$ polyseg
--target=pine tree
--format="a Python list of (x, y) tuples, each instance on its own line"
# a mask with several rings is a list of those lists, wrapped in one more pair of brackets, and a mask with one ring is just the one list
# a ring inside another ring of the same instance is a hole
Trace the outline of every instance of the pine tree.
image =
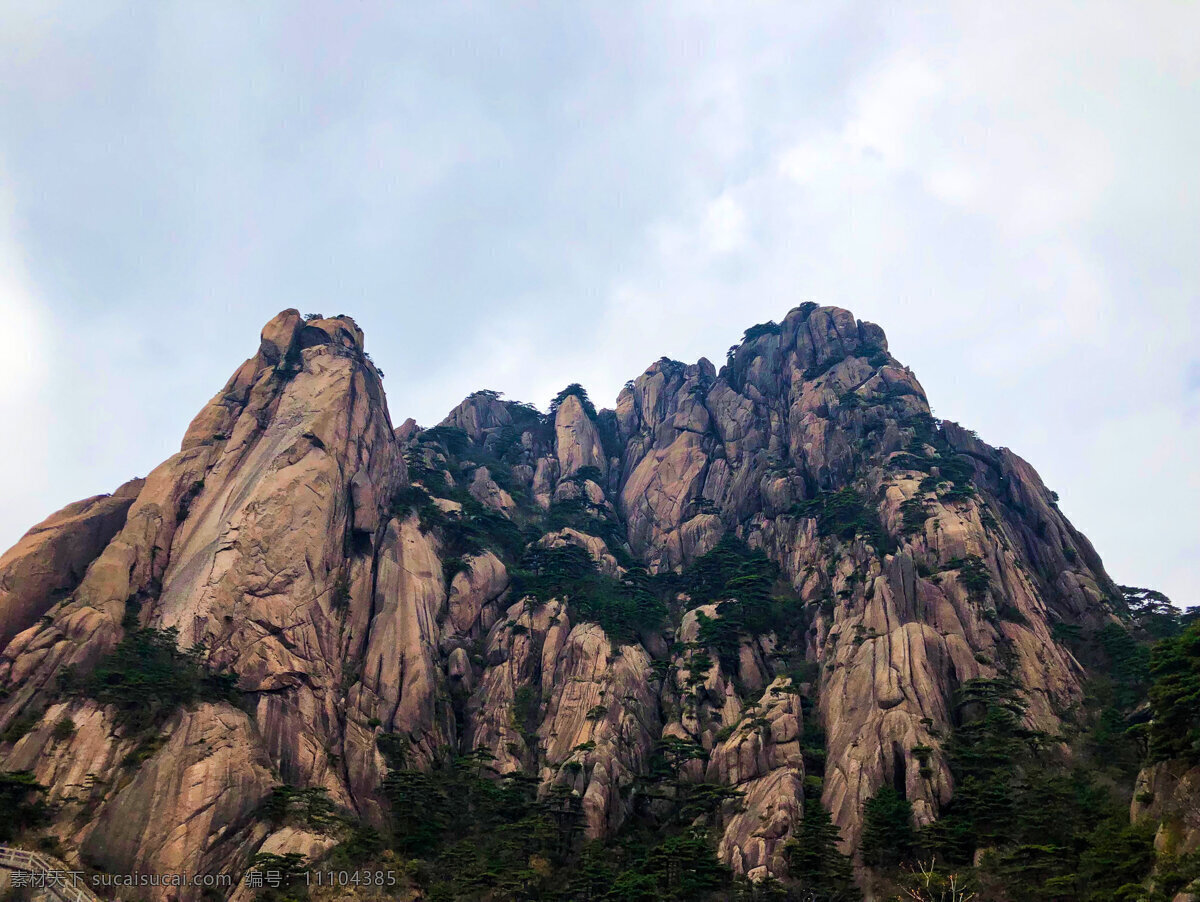
[(810, 798), (805, 801), (804, 817), (799, 829), (787, 846), (790, 874), (804, 890), (818, 898), (830, 902), (849, 902), (862, 898), (853, 881), (851, 861), (837, 849), (841, 840), (840, 833), (818, 798)]
[(912, 821), (913, 814), (911, 804), (892, 787), (884, 785), (864, 806), (864, 826), (861, 845), (864, 863), (874, 867), (890, 867), (912, 858), (917, 843)]

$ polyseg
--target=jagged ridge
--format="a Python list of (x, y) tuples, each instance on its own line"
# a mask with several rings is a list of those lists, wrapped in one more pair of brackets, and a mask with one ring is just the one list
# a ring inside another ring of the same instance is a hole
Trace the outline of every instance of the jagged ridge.
[[(53, 827), (73, 857), (112, 869), (241, 873), (255, 852), (323, 854), (337, 839), (320, 831), (274, 828), (258, 808), (278, 783), (315, 787), (368, 824), (388, 819), (379, 787), (393, 766), (379, 739), (403, 739), (405, 766), (430, 767), (449, 750), (488, 749), (498, 771), (535, 774), (543, 790), (577, 798), (588, 837), (612, 836), (632, 812), (631, 790), (665, 739), (694, 744), (707, 757), (685, 766), (689, 779), (741, 790), (744, 802), (718, 811), (718, 854), (740, 874), (787, 876), (786, 846), (804, 811), (806, 712), (828, 734), (822, 798), (852, 852), (861, 833), (863, 804), (884, 783), (900, 787), (921, 823), (932, 820), (954, 791), (938, 740), (954, 719), (954, 691), (968, 680), (1009, 675), (1025, 690), (1031, 726), (1054, 733), (1082, 698), (1083, 668), (1052, 634), (1057, 623), (1093, 626), (1107, 621), (1115, 590), (1090, 544), (1069, 524), (1030, 465), (1005, 449), (993, 449), (959, 426), (934, 421), (918, 380), (890, 356), (882, 329), (839, 309), (802, 305), (778, 323), (752, 328), (721, 367), (660, 360), (622, 390), (614, 410), (594, 411), (577, 392), (559, 398), (551, 419), (486, 391), (468, 397), (433, 431), (408, 422), (393, 432), (380, 379), (350, 318), (310, 319), (286, 310), (265, 327), (260, 348), (190, 425), (179, 454), (102, 504), (103, 527), (69, 509), (45, 522), (2, 560), (0, 621), (20, 630), (0, 657), (4, 767), (32, 771), (62, 806)], [(611, 636), (568, 596), (531, 606), (512, 584), (526, 547), (583, 547), (613, 590), (643, 566), (653, 575), (680, 570), (713, 550), (724, 536), (736, 537), (774, 562), (796, 605), (784, 632), (737, 636), (735, 649), (705, 647), (720, 609), (668, 593), (672, 617)], [(121, 730), (112, 712), (57, 688), (65, 668), (86, 672), (134, 626), (178, 629), (181, 645), (204, 642), (211, 666), (236, 672), (247, 701), (241, 708), (214, 701), (176, 714), (153, 749)], [(40, 554), (55, 569), (87, 573), (45, 583), (21, 575)]]

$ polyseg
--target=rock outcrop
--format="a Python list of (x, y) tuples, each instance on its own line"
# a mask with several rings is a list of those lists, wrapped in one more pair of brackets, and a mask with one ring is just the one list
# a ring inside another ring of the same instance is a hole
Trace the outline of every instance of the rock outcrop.
[[(1093, 548), (1057, 509), (1055, 498), (1025, 461), (954, 424), (935, 422), (917, 378), (890, 355), (882, 330), (840, 309), (807, 305), (748, 332), (722, 368), (660, 359), (622, 390), (614, 410), (595, 412), (578, 394), (566, 394), (552, 419), (486, 390), (466, 398), (436, 430), (392, 426), (381, 383), (354, 320), (282, 313), (264, 327), (259, 349), (191, 423), (178, 454), (114, 494), (75, 503), (37, 526), (0, 560), (0, 718), (2, 767), (32, 770), (63, 806), (52, 828), (70, 854), (116, 870), (241, 872), (255, 853), (323, 855), (332, 841), (301, 827), (274, 829), (258, 813), (274, 786), (316, 788), (350, 816), (380, 827), (388, 817), (380, 787), (404, 749), (404, 766), (425, 769), (481, 748), (498, 774), (527, 773), (546, 795), (577, 804), (586, 838), (611, 838), (647, 801), (639, 788), (667, 747), (684, 755), (679, 780), (728, 788), (715, 835), (718, 855), (739, 874), (783, 877), (807, 792), (818, 792), (852, 853), (861, 835), (863, 803), (883, 784), (900, 788), (921, 824), (935, 819), (955, 790), (940, 747), (966, 680), (1007, 676), (1022, 687), (1030, 725), (1056, 734), (1083, 695), (1084, 669), (1055, 638), (1055, 624), (1104, 625), (1114, 588)], [(175, 712), (152, 742), (125, 729), (116, 710), (62, 687), (64, 675), (84, 675), (137, 628), (175, 629), (180, 649), (201, 644), (206, 667), (236, 674), (243, 704), (212, 700)], [(604, 627), (598, 613), (654, 578), (689, 567), (730, 536), (774, 564), (793, 619), (755, 632), (728, 620), (733, 640), (712, 626), (727, 615), (719, 597), (696, 602), (675, 583), (661, 622)], [(532, 550), (567, 560), (583, 581), (539, 599), (523, 562)], [(805, 771), (804, 724), (824, 727), (824, 780)]]
[(70, 504), (29, 530), (14, 547), (0, 557), (0, 647), (7, 644), (16, 634), (32, 626), (57, 602), (69, 595), (82, 580), (88, 567), (123, 526), (127, 512), (143, 486), (143, 480), (135, 479), (123, 485), (111, 495), (100, 495)]

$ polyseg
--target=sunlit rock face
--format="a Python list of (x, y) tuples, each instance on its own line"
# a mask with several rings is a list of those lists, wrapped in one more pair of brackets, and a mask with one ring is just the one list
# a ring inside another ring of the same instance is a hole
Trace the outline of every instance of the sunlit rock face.
[[(612, 837), (642, 801), (637, 790), (666, 745), (689, 752), (681, 779), (742, 794), (717, 813), (716, 853), (739, 874), (787, 876), (786, 846), (801, 820), (807, 775), (801, 734), (819, 724), (826, 736), (824, 782), (813, 781), (851, 853), (861, 836), (863, 803), (884, 783), (900, 788), (922, 824), (935, 818), (955, 790), (938, 743), (955, 719), (954, 692), (968, 679), (1008, 675), (1023, 687), (1030, 725), (1054, 733), (1082, 695), (1083, 669), (1053, 635), (1055, 624), (1103, 624), (1113, 587), (1093, 549), (1062, 515), (1032, 467), (1007, 449), (993, 449), (954, 423), (936, 424), (917, 378), (889, 354), (883, 330), (840, 309), (807, 305), (749, 332), (721, 367), (660, 359), (625, 387), (612, 410), (595, 411), (578, 393), (560, 399), (552, 419), (486, 391), (468, 397), (434, 430), (392, 425), (381, 381), (354, 320), (281, 313), (263, 328), (259, 347), (191, 423), (179, 452), (144, 478), (54, 513), (0, 559), (0, 716), (2, 768), (32, 771), (58, 805), (53, 828), (66, 854), (120, 871), (242, 873), (255, 853), (320, 855), (331, 843), (302, 828), (276, 829), (261, 816), (263, 802), (278, 785), (321, 789), (333, 804), (369, 825), (387, 822), (381, 783), (398, 762), (381, 738), (402, 742), (405, 768), (429, 768), (448, 756), (485, 749), (496, 772), (530, 774), (544, 796), (575, 800), (586, 839)], [(710, 645), (721, 602), (674, 592), (660, 622), (609, 632), (575, 592), (534, 599), (511, 571), (532, 552), (576, 551), (610, 582), (684, 570), (732, 536), (774, 561), (797, 613), (785, 631), (740, 636), (732, 648)], [(115, 709), (69, 689), (138, 628), (175, 629), (181, 650), (200, 643), (205, 667), (236, 674), (240, 701), (211, 698), (170, 712), (153, 744), (129, 733)], [(448, 527), (467, 513), (489, 526), (473, 536)]]

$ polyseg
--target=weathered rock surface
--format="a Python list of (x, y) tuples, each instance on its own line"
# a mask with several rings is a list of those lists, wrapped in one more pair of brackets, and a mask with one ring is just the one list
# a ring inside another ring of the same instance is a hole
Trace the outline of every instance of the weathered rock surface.
[(492, 478), (487, 467), (480, 467), (476, 471), (469, 488), (470, 495), (485, 506), (502, 513), (509, 515), (516, 510), (516, 504), (510, 494), (499, 486)]
[(538, 608), (519, 600), (506, 611), (507, 616), (493, 626), (485, 645), (486, 668), (467, 706), (466, 746), (470, 749), (486, 748), (495, 758), (493, 765), (501, 774), (531, 767), (538, 759), (537, 725), (541, 722), (545, 691), (553, 691), (554, 683), (543, 674), (553, 675), (558, 653), (570, 631), (570, 624), (563, 605), (555, 600)]
[(758, 701), (744, 709), (742, 719), (730, 735), (713, 750), (708, 763), (706, 779), (734, 787), (746, 795), (741, 807), (728, 821), (718, 847), (719, 855), (742, 874), (785, 874), (787, 870), (784, 846), (803, 816), (804, 770), (800, 741), (802, 715), (798, 696), (789, 680), (780, 678), (772, 682)]
[[(208, 705), (187, 714), (165, 745), (140, 768), (130, 790), (97, 798), (94, 821), (125, 830), (107, 844), (106, 861), (115, 870), (133, 871), (150, 861), (166, 872), (202, 853), (226, 865), (238, 855), (223, 833), (210, 837), (191, 806), (200, 802), (232, 821), (246, 815), (272, 781), (322, 786), (341, 804), (353, 805), (353, 779), (335, 763), (344, 752), (344, 666), (364, 656), (368, 637), (373, 562), (369, 549), (382, 538), (380, 510), (405, 476), (376, 372), (362, 354), (362, 332), (347, 318), (306, 322), (289, 310), (266, 326), (258, 355), (246, 362), (190, 426), (180, 452), (148, 475), (116, 534), (92, 563), (77, 588), (51, 615), (10, 642), (0, 661), (0, 675), (13, 690), (0, 711), (4, 724), (52, 699), (54, 679), (66, 664), (85, 670), (120, 639), (122, 618), (131, 612), (146, 626), (178, 628), (181, 645), (204, 642), (212, 665), (235, 671), (254, 704), (254, 718)], [(245, 782), (247, 763), (192, 757), (205, 744), (224, 744), (257, 761), (253, 784)], [(164, 788), (203, 773), (212, 784), (211, 797), (173, 795)], [(149, 816), (133, 834), (135, 808)], [(433, 570), (440, 589), (441, 563), (434, 557)]]
[[(830, 738), (824, 800), (852, 848), (857, 840), (863, 804), (884, 781), (903, 784), (921, 822), (931, 821), (953, 788), (931, 731), (948, 725), (955, 688), (974, 676), (996, 676), (1002, 657), (1028, 694), (1032, 723), (1054, 731), (1062, 713), (1081, 698), (1082, 668), (1050, 636), (1050, 626), (1060, 618), (1103, 620), (1112, 585), (1095, 554), (1051, 504), (1051, 495), (1030, 467), (1010, 452), (991, 449), (957, 426), (946, 424), (945, 442), (944, 465), (968, 459), (978, 492), (956, 494), (923, 485), (928, 473), (907, 467), (905, 457), (931, 421), (923, 390), (912, 375), (889, 357), (882, 330), (834, 307), (792, 311), (778, 327), (741, 344), (718, 376), (703, 362), (691, 367), (665, 360), (650, 367), (618, 399), (617, 418), (625, 445), (621, 499), (632, 547), (656, 567), (672, 567), (708, 549), (729, 528), (779, 562), (804, 601), (824, 605), (812, 638), (815, 657), (823, 666), (819, 707)], [(903, 532), (901, 504), (923, 498), (928, 514), (922, 532), (899, 536), (898, 549), (882, 548), (862, 535), (851, 540), (818, 535), (813, 516), (798, 503), (842, 490), (852, 490), (891, 530)], [(957, 563), (971, 555), (985, 563), (990, 588), (977, 598), (964, 588)], [(911, 749), (932, 746), (931, 775), (923, 777)], [(1055, 548), (1079, 548), (1072, 559)]]
[(253, 724), (245, 713), (225, 707), (203, 705), (169, 725), (169, 741), (104, 806), (80, 845), (83, 855), (117, 873), (144, 872), (191, 874), (218, 873), (228, 865), (229, 847), (245, 848), (265, 830), (251, 816), (274, 782), (269, 760), (255, 741)]
[[(623, 792), (637, 774), (645, 772), (653, 745), (659, 734), (656, 700), (650, 682), (650, 657), (640, 645), (615, 646), (599, 625), (586, 623), (574, 626), (553, 658), (542, 657), (553, 669), (542, 673), (543, 692), (548, 696), (546, 717), (537, 731), (545, 750), (542, 778), (546, 783), (567, 782), (582, 798), (586, 837), (595, 839), (613, 834), (627, 815)], [(580, 765), (578, 772), (566, 767), (569, 761)]]
[(0, 557), (0, 647), (4, 646), (18, 633), (30, 627), (56, 603), (66, 597), (81, 581), (87, 568), (124, 524), (126, 513), (142, 487), (144, 480), (136, 479), (123, 485), (111, 495), (100, 495), (70, 504), (29, 530), (14, 547)]
[(1131, 819), (1134, 823), (1148, 819), (1158, 825), (1155, 837), (1156, 852), (1168, 856), (1181, 856), (1200, 848), (1200, 768), (1183, 761), (1163, 761), (1145, 768), (1139, 774), (1131, 806)]
[(555, 548), (571, 544), (587, 551), (601, 573), (613, 577), (620, 576), (621, 567), (603, 539), (579, 531), (569, 527), (546, 534), (537, 543), (543, 547)]
[(607, 462), (598, 430), (585, 411), (579, 398), (570, 394), (558, 408), (555, 420), (556, 448), (560, 478), (567, 479), (585, 467), (595, 467), (603, 474), (607, 472)]
[[(239, 872), (254, 853), (321, 855), (329, 839), (298, 829), (276, 830), (256, 819), (258, 802), (278, 783), (324, 788), (333, 802), (369, 823), (384, 823), (382, 735), (404, 740), (410, 766), (429, 767), (450, 752), (489, 751), (500, 774), (523, 771), (579, 805), (587, 837), (610, 837), (626, 821), (660, 742), (676, 740), (703, 750), (685, 769), (687, 780), (727, 785), (744, 795), (721, 811), (718, 854), (741, 874), (784, 876), (787, 844), (803, 814), (802, 693), (828, 734), (823, 801), (852, 851), (861, 832), (863, 803), (884, 783), (902, 788), (922, 823), (934, 819), (955, 790), (938, 743), (953, 720), (956, 690), (968, 679), (1009, 674), (1023, 686), (1031, 724), (1053, 733), (1082, 695), (1083, 669), (1051, 633), (1056, 623), (1102, 625), (1114, 590), (1094, 549), (1058, 511), (1054, 497), (1027, 462), (951, 423), (936, 424), (917, 378), (889, 355), (883, 331), (843, 310), (804, 305), (776, 324), (754, 327), (721, 368), (660, 359), (622, 391), (613, 410), (590, 416), (579, 396), (565, 396), (552, 421), (491, 391), (468, 396), (441, 424), (467, 446), (461, 469), (410, 420), (393, 430), (378, 373), (364, 353), (363, 334), (349, 317), (309, 319), (286, 310), (264, 327), (259, 349), (191, 423), (179, 453), (115, 494), (72, 504), (34, 529), (0, 560), (0, 728), (24, 724), (27, 733), (0, 746), (0, 767), (33, 770), (62, 806), (52, 827), (72, 856), (97, 856), (112, 870)], [(578, 614), (569, 593), (542, 604), (515, 595), (511, 550), (480, 549), (480, 510), (531, 546), (585, 548), (604, 579), (681, 569), (732, 534), (769, 556), (798, 602), (799, 655), (814, 674), (797, 685), (777, 635), (742, 636), (724, 658), (701, 641), (701, 617), (720, 618), (719, 603), (696, 605), (679, 595), (673, 620), (622, 643)], [(178, 630), (180, 646), (204, 643), (209, 664), (238, 674), (246, 710), (209, 703), (175, 714), (157, 745), (126, 763), (142, 738), (125, 735), (110, 711), (57, 690), (65, 667), (87, 672), (134, 624)], [(416, 507), (392, 503), (411, 478), (434, 496)]]

